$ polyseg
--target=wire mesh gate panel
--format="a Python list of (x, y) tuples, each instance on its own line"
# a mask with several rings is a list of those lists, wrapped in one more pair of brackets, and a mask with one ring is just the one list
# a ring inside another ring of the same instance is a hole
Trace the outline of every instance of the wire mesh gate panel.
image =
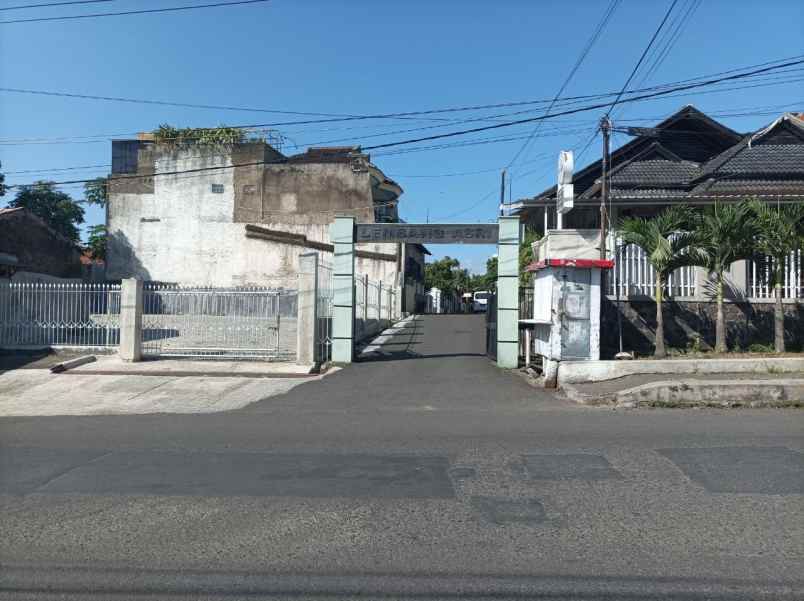
[(100, 283), (15, 283), (5, 282), (0, 284), (0, 347), (85, 347), (94, 348), (115, 346), (119, 345), (120, 303), (120, 285)]
[(144, 355), (215, 358), (241, 358), (288, 360), (295, 358), (296, 342), (297, 292), (257, 287), (241, 288), (213, 288), (170, 285), (146, 284), (143, 292), (142, 345)]

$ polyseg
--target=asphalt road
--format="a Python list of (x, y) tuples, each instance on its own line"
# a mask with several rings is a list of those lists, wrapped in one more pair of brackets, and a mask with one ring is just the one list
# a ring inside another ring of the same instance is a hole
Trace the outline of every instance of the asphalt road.
[(572, 405), (533, 387), (517, 375), (500, 371), (483, 356), (483, 316), (433, 316), (421, 318), (365, 360), (335, 374), (234, 412), (203, 415), (7, 418), (0, 421), (0, 599), (547, 599), (750, 600), (804, 599), (804, 413), (796, 410), (613, 410)]

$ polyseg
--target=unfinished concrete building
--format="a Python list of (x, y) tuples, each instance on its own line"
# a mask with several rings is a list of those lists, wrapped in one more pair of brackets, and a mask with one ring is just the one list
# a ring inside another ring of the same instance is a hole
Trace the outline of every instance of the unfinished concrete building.
[[(299, 254), (318, 250), (330, 262), (329, 226), (335, 215), (354, 215), (359, 223), (398, 221), (397, 202), (403, 190), (355, 147), (312, 148), (301, 154), (287, 157), (265, 142), (212, 145), (156, 143), (150, 135), (141, 135), (139, 139), (114, 141), (107, 214), (108, 244), (108, 278), (136, 277), (155, 281), (216, 286), (245, 286), (250, 285), (295, 287)], [(391, 285), (398, 285), (405, 270), (405, 251), (393, 243), (359, 244), (356, 271)]]

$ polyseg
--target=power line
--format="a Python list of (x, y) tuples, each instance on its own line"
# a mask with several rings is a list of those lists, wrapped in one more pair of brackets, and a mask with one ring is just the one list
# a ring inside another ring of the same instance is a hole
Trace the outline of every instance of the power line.
[[(367, 146), (363, 150), (370, 150), (451, 137), (517, 125), (534, 122), (566, 115), (590, 111), (609, 106), (608, 102), (567, 110), (566, 111), (503, 123), (413, 139), (397, 141), (373, 146)], [(784, 67), (802, 64), (804, 59), (786, 63), (777, 67), (767, 67), (749, 72), (681, 86), (648, 94), (624, 99), (621, 103), (629, 103), (669, 94), (673, 92), (701, 87), (726, 81), (740, 79), (765, 72), (773, 71)]]
[[(295, 125), (303, 125), (344, 121), (389, 118), (402, 118), (416, 116), (439, 114), (550, 103), (551, 99), (542, 99), (445, 108), (380, 114), (358, 115), (348, 115), (328, 113), (320, 113), (246, 107), (195, 104), (180, 102), (94, 95), (42, 90), (0, 87), (0, 92), (19, 93), (118, 102), (147, 104), (185, 108), (192, 108), (246, 112), (257, 112), (334, 117), (330, 119), (296, 121), (228, 126), (240, 129), (251, 129)], [(804, 54), (718, 72), (625, 92), (629, 94), (643, 93), (709, 78), (798, 59)], [(615, 96), (618, 92), (608, 92), (600, 94), (572, 96), (558, 99), (561, 104), (572, 103)], [(211, 127), (198, 129), (216, 129)]]
[[(176, 107), (181, 108), (192, 108), (222, 111), (251, 112), (306, 116), (336, 117), (350, 119), (359, 119), (372, 118), (369, 116), (314, 112), (294, 111), (275, 109), (198, 104), (157, 100), (83, 94), (75, 93), (15, 88), (0, 87), (0, 92), (15, 93), (92, 100)], [(239, 128), (256, 127), (262, 127), (258, 126), (238, 126)], [(197, 128), (201, 129), (214, 129), (212, 128)]]
[[(85, 143), (105, 143), (115, 136), (136, 135), (137, 132), (124, 132), (113, 134), (98, 134), (86, 136), (50, 138), (32, 138), (0, 139), (0, 146), (13, 146), (35, 144), (62, 144)], [(729, 87), (721, 87), (711, 90), (697, 91), (693, 94), (700, 95), (714, 94), (759, 87), (767, 87), (804, 81), (804, 78), (770, 78), (763, 74), (764, 82), (751, 85), (744, 85)], [(644, 100), (664, 99), (691, 96), (691, 92), (670, 93), (660, 98), (648, 98)], [(342, 128), (333, 128), (337, 130), (345, 131), (381, 126), (353, 126)], [(259, 129), (255, 126), (226, 126), (235, 129), (242, 129), (253, 128), (255, 132), (259, 133)], [(453, 120), (448, 125), (468, 121), (466, 120)], [(803, 69), (792, 69), (781, 73), (789, 73)], [(364, 139), (362, 137), (344, 138), (349, 140)], [(320, 141), (312, 144), (325, 144), (331, 141)], [(512, 115), (531, 111), (520, 111), (508, 114)], [(304, 145), (293, 143), (293, 147), (298, 148)], [(744, 116), (739, 114), (723, 116)], [(744, 113), (747, 115), (764, 113)], [(424, 127), (418, 129), (431, 129), (431, 127)], [(594, 139), (595, 131), (593, 137), (586, 146)], [(200, 129), (214, 129), (212, 128), (196, 128)], [(102, 138), (100, 139), (86, 139), (88, 138)], [(751, 79), (758, 80), (757, 76)], [(390, 131), (384, 135), (390, 135)], [(331, 131), (326, 129), (321, 131)]]
[(52, 7), (70, 5), (79, 5), (86, 4), (105, 3), (112, 2), (117, 0), (75, 0), (71, 1), (67, 1), (24, 5), (0, 8), (0, 11), (20, 10), (27, 9), (45, 7)]
[[(558, 113), (476, 128), (421, 138), (387, 143), (363, 148), (362, 150), (369, 150), (393, 147), (431, 140), (448, 138), (466, 134), (512, 126), (572, 114), (594, 110), (607, 106), (609, 103), (603, 103), (581, 107)], [(791, 66), (804, 63), (804, 59), (790, 62), (781, 65), (762, 68), (750, 72), (737, 74), (669, 89), (645, 95), (628, 98), (621, 102), (633, 102), (668, 94), (672, 92), (687, 89), (691, 89), (714, 84), (724, 81), (740, 79), (761, 73), (769, 72)], [(243, 165), (232, 165), (230, 166), (212, 167), (150, 175), (151, 176), (127, 176), (131, 177), (152, 177), (156, 175), (169, 175), (177, 173), (202, 171), (206, 169), (215, 169), (230, 168)], [(77, 180), (70, 182), (56, 182), (59, 183), (84, 183), (91, 180)], [(22, 187), (22, 185), (14, 185), (7, 188), (15, 188)], [(257, 162), (256, 164), (268, 164), (265, 162)], [(469, 144), (474, 141), (464, 141)]]
[(229, 2), (221, 2), (197, 5), (189, 5), (165, 8), (115, 12), (101, 13), (94, 13), (53, 17), (45, 17), (0, 21), (0, 25), (38, 22), (71, 20), (117, 16), (126, 16), (143, 14), (172, 12), (208, 8), (264, 3), (271, 0), (237, 0)]
[[(549, 115), (554, 106), (586, 58), (602, 32), (619, 4), (620, 0), (611, 0), (611, 1), (592, 35), (585, 45), (572, 68), (546, 110), (544, 115)], [(526, 140), (506, 166), (508, 170), (531, 143), (532, 137)], [(539, 129), (542, 122), (538, 122), (532, 131), (534, 135)]]
[(651, 38), (648, 44), (645, 48), (641, 56), (625, 83), (606, 114), (605, 118), (608, 118), (612, 109), (616, 106), (644, 60), (646, 56), (670, 15), (679, 0), (673, 0), (664, 17)]

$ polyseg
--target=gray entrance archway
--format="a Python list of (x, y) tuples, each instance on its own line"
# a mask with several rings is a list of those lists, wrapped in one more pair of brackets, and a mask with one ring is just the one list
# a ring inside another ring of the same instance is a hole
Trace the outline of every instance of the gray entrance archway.
[(354, 355), (355, 271), (355, 242), (414, 242), (430, 244), (498, 244), (497, 313), (497, 366), (504, 368), (516, 368), (518, 364), (518, 293), (520, 226), (518, 217), (500, 217), (497, 224), (357, 224), (352, 216), (336, 217), (330, 228), (330, 236), (334, 249), (333, 278), (332, 361), (336, 363), (351, 363)]

